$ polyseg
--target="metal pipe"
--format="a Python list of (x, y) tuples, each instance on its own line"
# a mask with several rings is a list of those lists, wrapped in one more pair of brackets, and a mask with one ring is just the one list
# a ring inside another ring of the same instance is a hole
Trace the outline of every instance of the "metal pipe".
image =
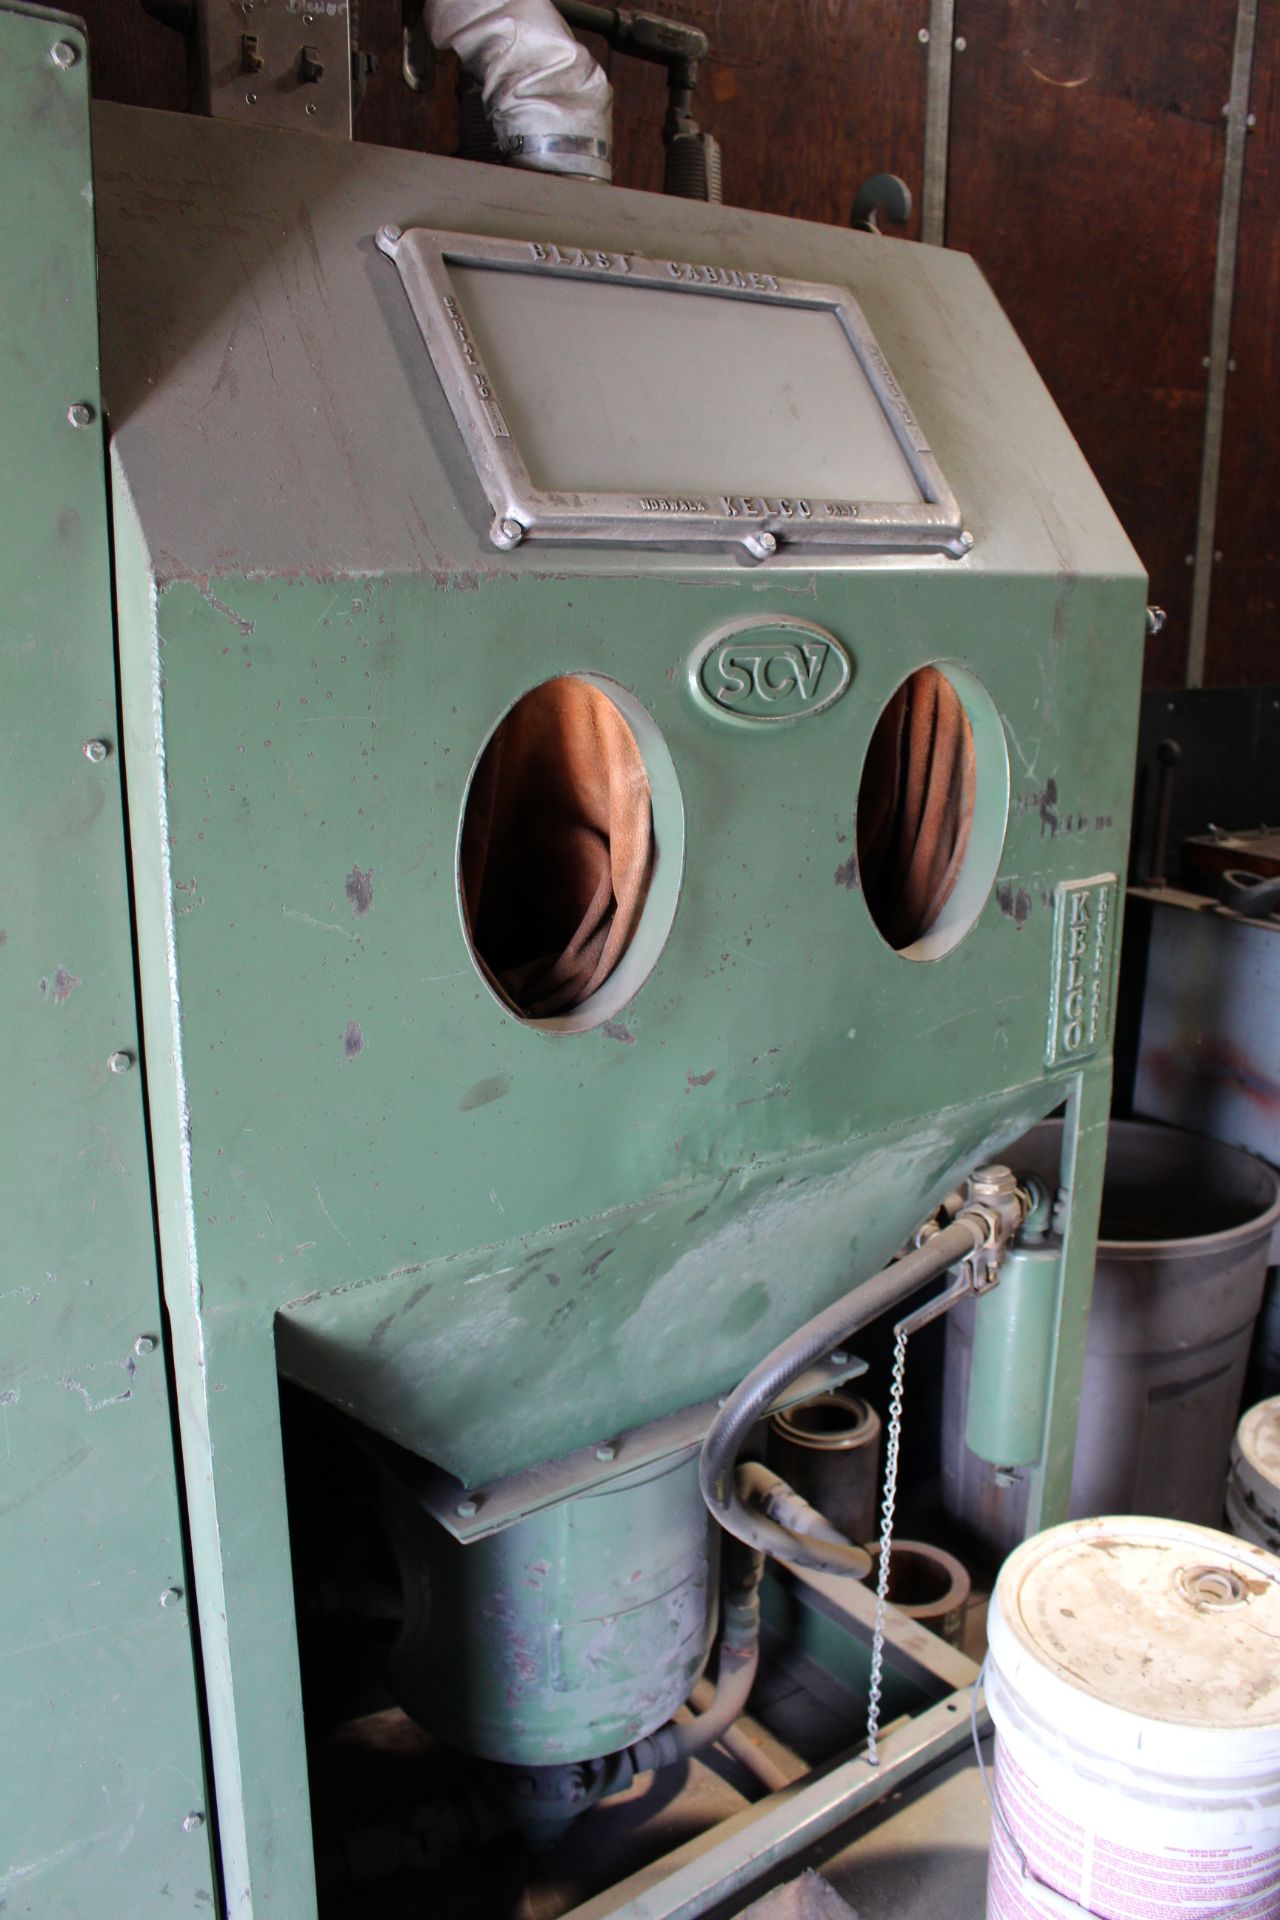
[[(808, 1771), (806, 1764), (795, 1755), (792, 1770), (777, 1763), (764, 1748), (758, 1745), (747, 1728), (744, 1714), (725, 1730), (718, 1743), (732, 1759), (736, 1761), (771, 1793), (779, 1791), (791, 1785)], [(714, 1698), (715, 1688), (711, 1681), (704, 1679), (698, 1683), (690, 1697), (690, 1706), (702, 1714), (706, 1711)]]
[(433, 44), (456, 52), (464, 68), (481, 82), (484, 105), (502, 150), (516, 165), (607, 182), (611, 179), (612, 90), (602, 69), (571, 32), (550, 0), (426, 0), (426, 24)]
[(591, 4), (589, 0), (555, 0), (561, 14), (574, 29), (602, 34), (611, 48), (664, 67), (667, 75), (667, 102), (663, 125), (663, 140), (666, 151), (663, 191), (678, 196), (717, 203), (722, 199), (721, 152), (714, 136), (699, 129), (691, 113), (700, 65), (710, 51), (706, 34), (700, 29), (663, 15)]
[(964, 1211), (957, 1220), (805, 1324), (763, 1360), (726, 1401), (704, 1442), (699, 1473), (702, 1494), (714, 1518), (736, 1538), (791, 1565), (865, 1577), (869, 1558), (861, 1548), (813, 1539), (748, 1506), (738, 1490), (735, 1467), (747, 1434), (775, 1398), (810, 1365), (948, 1269), (975, 1254), (992, 1236), (992, 1220), (984, 1210)]
[(1181, 748), (1177, 740), (1167, 739), (1159, 743), (1156, 754), (1159, 770), (1156, 818), (1150, 871), (1146, 883), (1154, 888), (1167, 886), (1168, 854), (1176, 769), (1181, 757)]

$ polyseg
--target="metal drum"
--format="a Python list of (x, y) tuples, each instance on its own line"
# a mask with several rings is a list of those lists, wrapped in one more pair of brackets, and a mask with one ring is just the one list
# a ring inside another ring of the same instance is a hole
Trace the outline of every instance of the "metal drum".
[(868, 1402), (852, 1393), (836, 1390), (776, 1414), (769, 1424), (768, 1460), (778, 1473), (855, 1544), (869, 1541), (875, 1534), (881, 1434), (881, 1419)]

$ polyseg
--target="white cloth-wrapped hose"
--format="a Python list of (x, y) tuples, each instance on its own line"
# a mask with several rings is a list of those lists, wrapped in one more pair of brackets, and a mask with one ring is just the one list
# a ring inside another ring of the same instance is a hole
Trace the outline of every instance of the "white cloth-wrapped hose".
[(579, 174), (607, 182), (611, 176), (612, 88), (599, 65), (572, 34), (550, 0), (426, 0), (426, 24), (434, 45), (455, 51), (465, 69), (481, 81), (483, 104), (500, 143), (515, 164), (554, 172)]

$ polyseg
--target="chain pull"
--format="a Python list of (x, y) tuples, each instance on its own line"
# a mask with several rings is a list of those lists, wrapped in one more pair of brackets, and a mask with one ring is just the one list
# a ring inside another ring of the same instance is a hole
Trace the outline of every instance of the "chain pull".
[(867, 1729), (867, 1760), (873, 1768), (879, 1764), (878, 1743), (892, 1538), (895, 1512), (904, 1391), (907, 1342), (910, 1328), (904, 1320), (895, 1327), (895, 1347), (887, 1433), (875, 1612), (871, 1653)]

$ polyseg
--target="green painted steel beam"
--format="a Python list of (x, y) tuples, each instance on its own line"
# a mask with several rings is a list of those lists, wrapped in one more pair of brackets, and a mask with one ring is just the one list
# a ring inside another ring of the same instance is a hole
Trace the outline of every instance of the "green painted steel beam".
[(49, 1920), (214, 1912), (216, 1898), (156, 1260), (125, 857), (98, 342), (86, 43), (78, 23), (49, 9), (1, 4), (0, 15), (0, 704), (5, 736), (0, 772), (5, 868), (0, 935), (0, 1031), (5, 1073), (0, 1229), (0, 1794), (0, 1912)]
[(1111, 1094), (1111, 1062), (1109, 1053), (1076, 1077), (1070, 1089), (1064, 1131), (1061, 1182), (1067, 1193), (1058, 1301), (1051, 1347), (1050, 1386), (1040, 1464), (1029, 1473), (1028, 1533), (1067, 1520), (1101, 1206)]

